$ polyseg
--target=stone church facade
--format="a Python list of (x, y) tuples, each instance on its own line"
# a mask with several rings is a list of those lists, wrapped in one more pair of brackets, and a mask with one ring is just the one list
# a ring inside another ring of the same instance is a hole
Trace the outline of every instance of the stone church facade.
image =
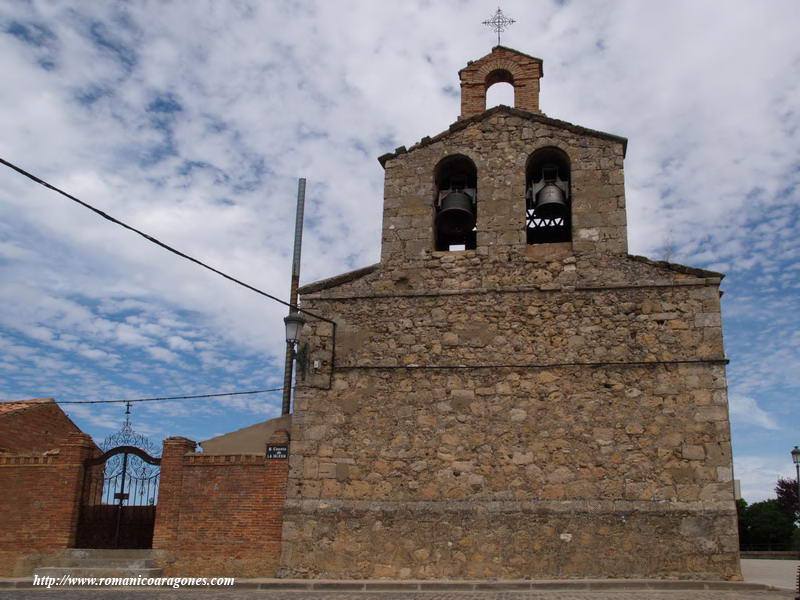
[[(295, 577), (356, 578), (416, 578), (657, 577), (739, 579), (738, 546), (719, 296), (721, 274), (628, 255), (623, 167), (626, 139), (550, 118), (539, 110), (540, 60), (501, 46), (461, 70), (462, 115), (447, 131), (379, 158), (385, 170), (382, 252), (379, 264), (302, 287), (301, 307), (337, 322), (335, 336), (331, 324), (310, 318), (304, 330), (308, 366), (300, 370), (291, 430), (291, 455), (282, 537), (281, 575)], [(515, 107), (485, 108), (485, 89), (501, 80), (515, 86)]]

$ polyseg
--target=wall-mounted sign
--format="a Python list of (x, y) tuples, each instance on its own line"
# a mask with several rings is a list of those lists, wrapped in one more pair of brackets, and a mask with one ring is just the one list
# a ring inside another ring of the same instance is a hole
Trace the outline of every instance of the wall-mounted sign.
[(266, 452), (266, 459), (288, 459), (288, 445), (268, 445)]

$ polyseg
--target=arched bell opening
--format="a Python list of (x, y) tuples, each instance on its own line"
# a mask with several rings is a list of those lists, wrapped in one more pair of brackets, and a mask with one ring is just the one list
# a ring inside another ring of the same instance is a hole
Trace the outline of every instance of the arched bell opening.
[(526, 169), (526, 227), (528, 244), (554, 243), (571, 241), (570, 178), (570, 170), (569, 159), (565, 152), (557, 148), (549, 147), (535, 151), (529, 158)]
[(513, 76), (510, 72), (504, 69), (496, 69), (487, 75), (485, 81), (485, 110), (501, 104), (507, 106), (514, 107), (516, 99), (516, 91)]
[(477, 196), (477, 170), (473, 161), (463, 155), (452, 155), (441, 160), (435, 170), (435, 178), (436, 196), (434, 200), (435, 212), (434, 230), (435, 234), (435, 249), (442, 251), (472, 250), (476, 248)]
[(515, 105), (515, 90), (511, 84), (500, 82), (487, 89), (486, 96), (486, 110), (501, 105), (508, 106), (513, 108)]

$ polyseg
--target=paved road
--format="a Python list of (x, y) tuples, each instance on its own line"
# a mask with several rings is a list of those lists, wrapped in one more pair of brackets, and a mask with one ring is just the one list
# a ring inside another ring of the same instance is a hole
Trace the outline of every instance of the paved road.
[(14, 590), (0, 590), (0, 600), (151, 600), (188, 600), (196, 597), (205, 600), (591, 600), (791, 600), (795, 594), (788, 592), (737, 590), (710, 591), (692, 590), (661, 591), (643, 590), (614, 591), (492, 592), (313, 592), (306, 591), (288, 592), (245, 590), (234, 591), (198, 590), (48, 590), (18, 589)]
[(745, 581), (753, 583), (759, 583), (781, 588), (791, 589), (795, 589), (797, 573), (800, 566), (800, 560), (781, 560), (759, 559), (742, 559), (741, 564), (742, 574)]
[(321, 591), (280, 591), (247, 589), (227, 590), (218, 588), (177, 590), (160, 588), (96, 589), (44, 589), (38, 588), (0, 589), (0, 600), (187, 600), (197, 598), (204, 600), (590, 600), (793, 600), (796, 574), (800, 561), (766, 560), (748, 560), (742, 560), (742, 570), (745, 581), (783, 588), (783, 591), (769, 591), (736, 589), (718, 590), (648, 590), (644, 589), (610, 590), (591, 590), (481, 591), (437, 591), (413, 592), (405, 591), (385, 592), (373, 591), (345, 592)]
[(0, 600), (47, 600), (51, 599), (68, 600), (185, 600), (201, 597), (205, 600), (402, 600), (622, 600), (792, 600), (793, 594), (785, 592), (741, 591), (642, 591), (610, 592), (599, 591), (520, 592), (420, 592), (414, 593), (338, 592), (283, 592), (247, 590), (226, 592), (187, 590), (179, 591), (147, 590), (55, 590), (46, 591), (26, 589), (0, 591)]

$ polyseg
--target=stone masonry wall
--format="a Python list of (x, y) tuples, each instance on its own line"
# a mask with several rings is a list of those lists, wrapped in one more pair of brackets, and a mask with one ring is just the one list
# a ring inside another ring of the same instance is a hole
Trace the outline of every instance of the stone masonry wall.
[[(321, 359), (320, 370), (311, 373), (297, 394), (292, 461), (284, 527), (283, 563), (287, 574), (320, 577), (499, 577), (592, 576), (738, 577), (737, 543), (731, 477), (731, 455), (717, 278), (701, 277), (631, 258), (567, 257), (556, 265), (526, 259), (528, 277), (518, 271), (516, 281), (548, 280), (541, 272), (559, 273), (572, 264), (570, 285), (548, 282), (508, 288), (458, 290), (459, 266), (503, 278), (501, 266), (473, 265), (469, 253), (436, 253), (426, 273), (415, 272), (417, 289), (398, 291), (396, 271), (379, 269), (352, 283), (304, 295), (304, 306), (338, 321), (336, 369), (331, 392), (316, 388), (327, 386), (330, 326), (311, 323), (305, 327), (311, 360)], [(422, 283), (435, 280), (454, 289), (423, 290)], [(618, 283), (602, 286), (595, 279), (602, 271)]]
[(568, 254), (626, 253), (627, 239), (623, 169), (624, 139), (587, 130), (530, 113), (499, 107), (482, 116), (455, 124), (453, 130), (422, 142), (384, 162), (386, 172), (385, 181), (381, 266), (402, 265), (413, 269), (415, 262), (434, 256), (434, 231), (435, 167), (443, 158), (456, 154), (465, 155), (475, 163), (477, 170), (477, 249), (469, 252), (499, 260), (505, 256), (525, 256), (533, 247), (526, 245), (525, 218), (526, 164), (531, 154), (540, 148), (555, 147), (564, 151), (570, 159), (571, 181), (572, 242)]
[(402, 503), (394, 502), (326, 500), (287, 505), (284, 561), (293, 567), (285, 572), (294, 576), (411, 579), (451, 579), (502, 578), (506, 579), (597, 578), (688, 578), (710, 579), (739, 577), (736, 537), (729, 534), (736, 526), (736, 515), (699, 511), (676, 504), (656, 505), (651, 502), (589, 501), (533, 502), (491, 502), (463, 501)]
[[(529, 282), (576, 264), (571, 285), (544, 283), (523, 289), (457, 290), (457, 264), (502, 278), (501, 269), (476, 268), (465, 253), (439, 253), (440, 266), (414, 278), (418, 282), (438, 281), (445, 289), (389, 292), (397, 273), (380, 269), (355, 282), (303, 296), (306, 307), (337, 320), (337, 367), (330, 392), (316, 388), (328, 385), (327, 363), (300, 385), (295, 406), (292, 461), (284, 529), (284, 573), (320, 577), (475, 577), (593, 576), (738, 577), (737, 543), (731, 477), (731, 455), (717, 278), (704, 278), (628, 258), (564, 258), (559, 265), (528, 260)], [(311, 360), (324, 359), (330, 349), (328, 324), (306, 325)], [(594, 279), (600, 271), (619, 283), (602, 288)]]
[[(171, 575), (261, 577), (273, 576), (277, 570), (280, 552), (283, 504), (286, 496), (288, 460), (266, 459), (264, 455), (221, 455), (193, 453), (194, 443), (183, 438), (170, 438), (165, 441), (162, 463), (162, 480), (153, 548), (168, 551), (168, 558), (163, 565), (165, 572)], [(277, 432), (271, 443), (288, 443), (286, 432)]]
[[(628, 256), (623, 173), (624, 139), (520, 110), (499, 107), (458, 121), (446, 132), (380, 158), (386, 170), (381, 264), (301, 288), (301, 306), (336, 322), (335, 328), (310, 317), (302, 337), (309, 356), (307, 373), (299, 376), (292, 425), (292, 451), (283, 530), (282, 575), (304, 577), (465, 578), (604, 577), (740, 578), (719, 297), (720, 274)], [(525, 226), (526, 165), (533, 151), (556, 146), (569, 156), (572, 229), (569, 243), (527, 245)], [(477, 246), (473, 251), (434, 251), (435, 169), (441, 160), (456, 153), (470, 158), (477, 168)]]
[[(345, 300), (313, 300), (316, 307), (336, 306), (339, 327), (337, 366), (341, 369), (357, 366), (442, 365), (476, 364), (521, 365), (608, 361), (641, 361), (722, 358), (718, 291), (702, 281), (698, 284), (609, 289), (539, 290), (463, 291), (457, 294), (427, 295), (410, 292), (406, 295), (368, 297)], [(375, 318), (375, 314), (397, 316), (393, 319)]]
[(725, 434), (726, 417), (723, 367), (698, 364), (655, 364), (634, 366), (531, 368), (487, 368), (479, 375), (464, 369), (375, 369), (367, 375), (355, 370), (334, 380), (338, 394), (319, 407), (299, 406), (307, 415), (301, 470), (291, 478), (292, 497), (404, 500), (478, 499), (497, 500), (617, 499), (671, 501), (726, 500), (731, 493), (730, 446)]

